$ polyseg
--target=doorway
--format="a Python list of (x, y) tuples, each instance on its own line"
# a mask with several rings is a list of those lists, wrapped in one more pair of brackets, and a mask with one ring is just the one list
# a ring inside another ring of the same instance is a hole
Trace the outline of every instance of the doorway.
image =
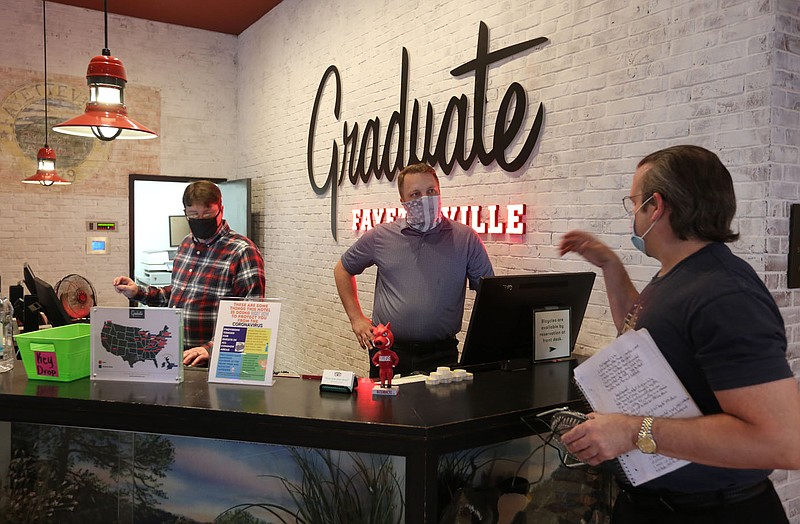
[[(129, 275), (138, 282), (144, 275), (144, 263), (162, 259), (171, 260), (170, 255), (175, 252), (177, 236), (188, 230), (188, 226), (185, 222), (182, 199), (185, 187), (200, 178), (136, 174), (131, 174), (129, 180), (129, 219), (130, 227), (129, 250)], [(205, 178), (219, 185), (221, 191), (225, 210), (224, 218), (233, 230), (250, 238), (252, 231), (252, 218), (250, 199), (250, 179), (232, 180), (213, 178)], [(161, 285), (169, 282), (153, 282)]]

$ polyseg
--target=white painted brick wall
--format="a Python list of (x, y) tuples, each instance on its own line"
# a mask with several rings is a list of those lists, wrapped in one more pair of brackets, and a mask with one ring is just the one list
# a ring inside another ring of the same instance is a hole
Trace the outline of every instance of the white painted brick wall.
[[(800, 320), (799, 293), (786, 289), (786, 255), (788, 251), (788, 221), (790, 204), (800, 201), (800, 120), (800, 22), (800, 6), (795, 0), (779, 0), (776, 4), (776, 30), (771, 39), (754, 39), (753, 45), (766, 41), (774, 43), (770, 54), (772, 69), (771, 96), (770, 159), (766, 164), (770, 167), (767, 197), (767, 243), (765, 272), (769, 286), (777, 298), (786, 322), (789, 341), (789, 357), (796, 375), (800, 375)], [(800, 523), (800, 471), (776, 472), (778, 491), (784, 503), (791, 522)]]
[[(739, 204), (736, 223), (743, 237), (732, 247), (758, 270), (777, 299), (786, 322), (792, 368), (800, 374), (800, 293), (786, 288), (787, 223), (790, 204), (800, 200), (800, 93), (797, 0), (679, 0), (633, 3), (623, 0), (412, 1), (352, 0), (345, 2), (286, 0), (238, 38), (110, 15), (109, 47), (127, 66), (130, 84), (156, 89), (161, 97), (160, 137), (155, 143), (156, 163), (142, 161), (140, 145), (113, 146), (108, 161), (114, 172), (254, 178), (255, 239), (266, 256), (269, 295), (285, 297), (277, 368), (318, 374), (323, 368), (346, 368), (366, 373), (366, 359), (354, 340), (335, 291), (331, 268), (356, 237), (349, 231), (349, 209), (398, 205), (396, 186), (384, 179), (340, 186), (337, 242), (329, 232), (330, 195), (316, 196), (310, 188), (306, 168), (306, 143), (312, 103), (323, 72), (334, 63), (342, 74), (342, 118), (320, 122), (314, 165), (322, 184), (334, 137), (341, 143), (342, 123), (363, 125), (369, 118), (380, 117), (383, 131), (391, 113), (398, 108), (402, 46), (410, 55), (409, 99), (435, 107), (437, 127), (449, 97), (467, 93), (472, 103), (472, 77), (452, 78), (448, 71), (474, 57), (479, 21), (489, 24), (491, 51), (539, 36), (550, 38), (548, 45), (494, 65), (488, 77), (485, 136), (487, 143), (501, 99), (512, 80), (524, 86), (531, 111), (541, 100), (546, 112), (542, 138), (534, 158), (517, 173), (506, 174), (493, 163), (441, 178), (445, 204), (526, 202), (528, 233), (522, 243), (492, 237), (485, 241), (498, 273), (592, 270), (577, 257), (559, 258), (556, 247), (562, 233), (576, 227), (590, 229), (620, 253), (638, 287), (648, 281), (658, 266), (631, 248), (620, 206), (636, 162), (648, 152), (677, 143), (695, 143), (717, 151), (734, 176)], [(101, 304), (123, 305), (108, 285), (113, 276), (127, 272), (127, 194), (122, 190), (104, 193), (81, 188), (21, 188), (20, 174), (0, 165), (0, 205), (6, 225), (0, 236), (6, 251), (0, 262), (4, 284), (21, 277), (21, 264), (28, 260), (42, 277), (53, 282), (70, 272), (85, 274), (95, 283)], [(82, 77), (89, 59), (102, 47), (102, 14), (48, 3), (48, 63), (50, 74)], [(35, 0), (0, 0), (0, 67), (41, 71), (40, 3)], [(579, 341), (580, 351), (592, 352), (615, 337), (601, 278), (592, 296)], [(117, 220), (122, 231), (109, 235), (113, 254), (96, 258), (85, 255), (85, 221), (94, 219)], [(800, 473), (778, 471), (774, 477), (794, 523), (800, 523)], [(368, 314), (372, 307), (373, 269), (359, 278), (360, 298)], [(321, 110), (329, 116), (332, 105), (330, 83)], [(131, 106), (133, 117), (150, 123)], [(115, 178), (108, 187), (127, 187)]]
[[(333, 91), (329, 82), (315, 149), (315, 169), (322, 184), (333, 138), (341, 144), (342, 122), (364, 124), (369, 118), (380, 117), (383, 129), (398, 104), (401, 47), (408, 47), (410, 58), (409, 101), (432, 102), (439, 122), (449, 97), (467, 93), (472, 103), (472, 77), (452, 78), (448, 71), (474, 57), (479, 20), (490, 26), (490, 51), (538, 36), (550, 38), (546, 47), (494, 65), (490, 70), (486, 109), (487, 137), (507, 85), (515, 80), (525, 87), (531, 109), (543, 101), (546, 113), (544, 132), (535, 158), (518, 173), (506, 174), (495, 165), (474, 167), (442, 178), (444, 203), (527, 203), (528, 232), (522, 244), (502, 238), (485, 239), (497, 273), (586, 270), (592, 267), (574, 257), (559, 258), (556, 247), (562, 233), (576, 227), (589, 229), (619, 250), (638, 287), (644, 286), (658, 266), (633, 250), (628, 241), (629, 223), (623, 218), (619, 199), (626, 194), (636, 162), (648, 152), (677, 143), (695, 143), (716, 151), (733, 173), (739, 202), (736, 224), (743, 237), (732, 247), (761, 273), (781, 306), (791, 342), (789, 355), (797, 372), (800, 311), (797, 292), (786, 289), (786, 259), (789, 204), (800, 199), (798, 144), (798, 12), (795, 1), (780, 0), (773, 5), (752, 1), (692, 0), (633, 4), (623, 0), (560, 2), (554, 0), (435, 2), (398, 2), (359, 0), (322, 5), (312, 0), (286, 0), (239, 38), (240, 103), (249, 110), (240, 113), (239, 175), (254, 177), (254, 189), (263, 214), (259, 240), (267, 257), (269, 294), (290, 299), (282, 321), (278, 368), (318, 374), (322, 367), (341, 367), (366, 372), (366, 360), (355, 342), (335, 291), (331, 269), (341, 254), (356, 238), (349, 230), (349, 209), (398, 204), (395, 184), (376, 179), (353, 186), (346, 180), (339, 189), (338, 242), (329, 233), (330, 195), (314, 196), (306, 175), (305, 149), (312, 104), (321, 76), (334, 63), (342, 75), (342, 114), (339, 123), (330, 118)], [(595, 288), (579, 341), (582, 351), (592, 352), (615, 336), (601, 278)], [(778, 472), (775, 476), (794, 522), (800, 522), (800, 480), (795, 473)], [(358, 277), (361, 303), (369, 315), (375, 270)]]
[[(763, 256), (752, 259), (761, 273), (766, 269), (763, 204), (771, 171), (765, 164), (771, 154), (768, 79), (772, 47), (765, 43), (775, 13), (758, 11), (751, 2), (675, 2), (657, 7), (632, 6), (624, 2), (593, 2), (580, 8), (563, 2), (528, 1), (496, 8), (492, 2), (458, 3), (458, 7), (423, 1), (410, 10), (407, 4), (352, 2), (326, 10), (309, 1), (284, 2), (239, 38), (240, 101), (249, 110), (240, 114), (240, 127), (254, 136), (241, 142), (239, 174), (255, 178), (256, 199), (263, 202), (264, 244), (269, 267), (271, 293), (307, 301), (311, 296), (323, 295), (326, 318), (285, 318), (285, 326), (300, 335), (279, 358), (279, 362), (312, 339), (324, 348), (332, 344), (314, 334), (302, 335), (308, 322), (331, 322), (337, 339), (352, 339), (329, 273), (338, 256), (356, 238), (348, 231), (350, 208), (397, 204), (395, 185), (378, 179), (352, 186), (347, 179), (339, 189), (339, 242), (334, 242), (328, 231), (329, 196), (313, 196), (305, 168), (305, 149), (311, 107), (323, 70), (334, 63), (342, 74), (342, 121), (323, 120), (318, 131), (314, 166), (321, 184), (329, 160), (331, 139), (340, 140), (342, 122), (363, 126), (368, 118), (380, 117), (384, 126), (397, 106), (401, 47), (410, 49), (409, 99), (433, 103), (439, 119), (449, 97), (472, 92), (471, 77), (453, 79), (448, 70), (473, 57), (479, 20), (489, 22), (491, 50), (537, 36), (547, 36), (551, 41), (541, 49), (491, 67), (486, 118), (490, 126), (508, 82), (519, 81), (527, 90), (532, 108), (540, 99), (546, 106), (546, 123), (537, 156), (519, 173), (508, 175), (492, 164), (442, 178), (444, 198), (455, 202), (486, 203), (485, 184), (492, 183), (491, 196), (505, 203), (522, 198), (528, 205), (527, 252), (499, 238), (486, 241), (499, 273), (538, 269), (587, 268), (584, 262), (558, 259), (555, 248), (560, 234), (572, 227), (595, 227), (637, 265), (630, 269), (640, 286), (650, 278), (656, 265), (632, 252), (625, 237), (629, 227), (617, 204), (626, 193), (634, 163), (647, 152), (675, 143), (692, 142), (716, 149), (733, 170), (741, 203), (737, 221), (744, 238), (736, 245)], [(596, 337), (586, 327), (580, 341), (589, 351), (601, 346), (609, 337)], [(373, 282), (370, 274), (359, 279), (363, 304), (369, 309)], [(307, 288), (291, 274), (298, 260), (311, 275)], [(321, 111), (330, 113), (332, 89), (328, 89)], [(591, 300), (600, 307), (606, 301), (600, 289)], [(300, 371), (316, 371), (300, 361)], [(300, 28), (290, 22), (303, 18)]]
[[(36, 274), (53, 284), (70, 272), (86, 276), (94, 284), (100, 305), (123, 306), (128, 302), (112, 290), (111, 282), (115, 276), (128, 273), (128, 173), (180, 176), (235, 177), (236, 134), (235, 61), (237, 39), (232, 36), (111, 15), (109, 19), (109, 49), (124, 63), (128, 77), (128, 96), (141, 86), (157, 90), (161, 98), (161, 120), (154, 121), (138, 111), (131, 97), (126, 99), (131, 117), (159, 131), (160, 137), (154, 141), (115, 142), (105, 145), (109, 159), (91, 175), (92, 183), (46, 188), (21, 184), (20, 180), (35, 173), (35, 160), (22, 172), (0, 164), (0, 206), (4, 223), (0, 238), (5, 249), (0, 261), (3, 294), (7, 293), (7, 285), (22, 278), (22, 264), (29, 261)], [(91, 57), (99, 54), (103, 46), (103, 13), (47, 2), (48, 53), (48, 81), (71, 77), (80, 85), (85, 85), (85, 71)], [(31, 71), (31, 83), (43, 81), (42, 4), (36, 0), (0, 0), (0, 67)], [(86, 237), (100, 235), (86, 231), (87, 220), (116, 220), (121, 231), (108, 234), (110, 255), (86, 255)], [(8, 136), (3, 136), (0, 146), (6, 149)]]

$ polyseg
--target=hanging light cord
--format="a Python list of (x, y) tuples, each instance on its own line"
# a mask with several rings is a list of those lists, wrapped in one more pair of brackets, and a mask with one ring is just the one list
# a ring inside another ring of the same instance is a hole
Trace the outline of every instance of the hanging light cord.
[(104, 27), (105, 45), (102, 51), (102, 56), (111, 56), (111, 53), (108, 47), (108, 6), (107, 8), (108, 1), (104, 0)]
[(45, 0), (42, 1), (43, 7), (43, 31), (44, 53), (44, 90), (45, 112), (45, 147), (49, 148), (48, 139), (48, 96), (47, 73), (47, 41), (46, 32), (47, 34), (46, 25), (46, 11)]

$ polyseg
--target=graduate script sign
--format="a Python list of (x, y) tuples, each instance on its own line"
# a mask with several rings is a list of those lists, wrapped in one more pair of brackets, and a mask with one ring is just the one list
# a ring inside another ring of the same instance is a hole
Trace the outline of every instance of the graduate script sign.
[[(484, 126), (489, 66), (547, 42), (548, 38), (540, 37), (490, 52), (487, 24), (480, 22), (476, 58), (450, 70), (452, 77), (474, 74), (471, 148), (466, 150), (467, 137), (470, 126), (469, 95), (451, 96), (436, 134), (433, 107), (429, 101), (426, 106), (424, 137), (420, 151), (418, 142), (422, 121), (420, 100), (414, 99), (410, 122), (408, 116), (409, 57), (407, 49), (403, 47), (399, 108), (391, 114), (381, 142), (381, 120), (377, 116), (366, 121), (361, 130), (358, 123), (343, 122), (341, 136), (331, 140), (329, 169), (324, 182), (318, 185), (314, 167), (314, 144), (317, 137), (317, 123), (340, 122), (342, 93), (340, 72), (335, 65), (330, 65), (323, 75), (317, 91), (310, 122), (307, 149), (307, 166), (310, 184), (318, 196), (331, 190), (331, 233), (336, 240), (337, 195), (346, 173), (353, 186), (360, 180), (367, 183), (373, 175), (378, 179), (384, 176), (391, 181), (403, 166), (421, 162), (439, 167), (445, 175), (450, 174), (456, 163), (463, 169), (468, 169), (477, 161), (486, 166), (494, 162), (507, 172), (517, 171), (529, 160), (540, 137), (544, 114), (543, 104), (539, 103), (532, 125), (526, 122), (528, 99), (523, 86), (514, 81), (507, 87), (495, 117), (493, 139), (488, 149), (484, 141)], [(333, 114), (321, 114), (320, 108), (322, 97), (333, 95)], [(518, 150), (515, 157), (508, 158), (511, 149)], [(455, 140), (448, 140), (451, 130), (455, 132)], [(329, 78), (334, 78), (334, 86), (329, 86)], [(526, 136), (521, 135), (530, 125)]]

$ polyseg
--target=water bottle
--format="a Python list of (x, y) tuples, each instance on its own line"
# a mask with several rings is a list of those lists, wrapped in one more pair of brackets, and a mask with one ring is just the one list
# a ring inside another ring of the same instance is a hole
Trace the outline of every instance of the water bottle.
[(13, 337), (13, 326), (16, 321), (13, 317), (13, 306), (8, 298), (4, 297), (0, 299), (0, 316), (2, 320), (2, 348), (0, 348), (0, 373), (11, 370), (14, 366), (16, 360), (15, 355)]

